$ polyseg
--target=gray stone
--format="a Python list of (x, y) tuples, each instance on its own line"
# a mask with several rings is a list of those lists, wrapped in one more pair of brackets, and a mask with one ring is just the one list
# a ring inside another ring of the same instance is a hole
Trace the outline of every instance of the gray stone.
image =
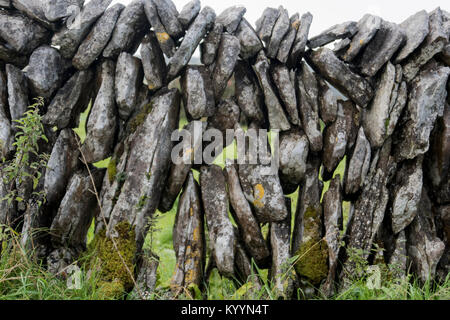
[(44, 0), (43, 3), (43, 10), (45, 17), (48, 21), (54, 22), (63, 19), (73, 17), (80, 12), (84, 4), (84, 0)]
[(54, 31), (58, 29), (57, 25), (47, 20), (45, 16), (44, 8), (44, 4), (42, 0), (12, 0), (11, 3), (13, 7), (22, 12), (31, 18), (47, 28)]
[(169, 58), (173, 56), (176, 50), (174, 41), (167, 32), (158, 15), (157, 9), (155, 3), (151, 0), (149, 1), (144, 1), (144, 10), (148, 20), (155, 33), (161, 49), (164, 53)]
[(155, 32), (150, 32), (144, 39), (141, 44), (140, 54), (141, 56), (144, 73), (148, 88), (151, 90), (157, 90), (164, 86), (166, 82), (167, 67), (165, 61), (163, 53), (159, 46), (158, 41), (154, 33)]
[(300, 23), (294, 42), (290, 55), (288, 59), (288, 64), (290, 67), (294, 67), (301, 63), (301, 57), (305, 51), (306, 45), (308, 39), (309, 31), (313, 18), (312, 13), (306, 12), (308, 13), (303, 14), (300, 19)]
[(280, 44), (276, 58), (282, 63), (286, 63), (289, 57), (290, 52), (293, 45), (300, 25), (300, 20), (298, 12), (290, 17), (290, 24), (288, 32), (286, 34)]
[(358, 32), (358, 27), (356, 22), (352, 21), (348, 21), (337, 25), (335, 25), (324, 31), (318, 35), (309, 39), (307, 43), (309, 48), (315, 48), (323, 46), (329, 43), (338, 39), (350, 38)]
[(401, 27), (396, 24), (384, 21), (382, 21), (379, 29), (373, 38), (365, 48), (358, 65), (362, 74), (370, 77), (374, 76), (404, 43), (405, 37), (405, 33)]
[(10, 113), (9, 112), (8, 104), (7, 85), (7, 81), (5, 73), (2, 71), (0, 71), (0, 157), (5, 157), (6, 158), (13, 149), (12, 144), (14, 141), (13, 133), (11, 129), (11, 122), (6, 112)]
[(11, 124), (14, 131), (16, 127), (16, 122), (13, 121), (20, 119), (26, 111), (29, 105), (28, 94), (28, 82), (23, 72), (19, 69), (12, 65), (7, 64), (5, 68), (7, 80), (8, 102), (9, 108), (9, 112), (11, 119)]
[(0, 36), (9, 46), (12, 49), (19, 55), (28, 55), (37, 47), (49, 41), (51, 36), (49, 31), (28, 17), (16, 12), (10, 12), (2, 10), (0, 13)]
[(144, 9), (143, 0), (133, 0), (129, 5), (122, 10), (116, 24), (111, 37), (103, 52), (103, 56), (107, 58), (116, 58), (123, 51), (133, 54), (137, 49), (143, 37), (148, 31), (149, 26)]
[(202, 199), (203, 203), (209, 235), (209, 246), (216, 265), (219, 271), (222, 275), (231, 277), (234, 273), (234, 267), (235, 245), (236, 240), (232, 224), (228, 216), (228, 200), (226, 188), (226, 181), (221, 168), (215, 164), (208, 166), (202, 166), (200, 172), (200, 179)]
[(205, 117), (210, 117), (215, 113), (216, 107), (215, 105), (214, 90), (210, 74), (204, 66), (188, 66), (183, 74), (181, 78), (181, 85), (185, 110), (188, 116), (196, 120)]
[(63, 64), (62, 58), (57, 49), (48, 46), (40, 46), (31, 54), (26, 74), (29, 82), (29, 87), (33, 96), (40, 96), (47, 99), (51, 97), (55, 91), (59, 88), (62, 80)]
[(86, 126), (86, 138), (81, 150), (87, 162), (92, 163), (108, 158), (113, 153), (113, 146), (117, 128), (117, 109), (114, 97), (114, 83), (115, 66), (113, 61), (105, 60), (99, 69), (101, 81), (101, 85), (90, 111)]
[(97, 21), (92, 29), (80, 45), (71, 63), (79, 70), (87, 69), (101, 54), (110, 39), (120, 14), (125, 7), (121, 4), (116, 4), (106, 10), (104, 14)]
[(235, 95), (238, 105), (249, 121), (254, 121), (260, 124), (264, 123), (264, 115), (262, 110), (263, 100), (263, 95), (259, 86), (258, 85), (258, 81), (250, 65), (246, 61), (239, 60), (236, 65), (235, 70)]
[(394, 61), (395, 63), (399, 63), (406, 58), (422, 43), (429, 32), (429, 18), (428, 14), (424, 9), (411, 16), (401, 23), (400, 26), (404, 31), (406, 36), (406, 41), (405, 45), (401, 48), (396, 57)]
[(256, 22), (256, 31), (260, 39), (261, 39), (267, 46), (269, 42), (272, 34), (272, 31), (277, 20), (280, 14), (279, 10), (274, 8), (269, 7), (264, 10), (262, 15)]
[(221, 38), (221, 41), (219, 46), (212, 77), (214, 90), (215, 100), (219, 101), (224, 93), (228, 83), (228, 81), (232, 75), (240, 52), (240, 43), (238, 38), (234, 36), (224, 33)]
[(216, 55), (220, 44), (223, 30), (223, 25), (221, 24), (215, 23), (212, 29), (208, 34), (200, 45), (201, 57), (201, 61), (204, 65), (208, 66), (212, 64), (215, 60)]
[[(151, 295), (155, 290), (158, 278), (158, 268), (160, 261), (159, 257), (148, 250), (144, 250), (144, 252), (139, 258), (136, 267), (137, 270), (136, 285), (130, 295), (135, 297), (138, 296), (142, 300), (149, 300)], [(139, 293), (141, 293), (144, 297), (139, 296)]]
[(227, 98), (229, 99), (221, 100), (217, 107), (217, 109), (213, 116), (208, 119), (208, 128), (214, 128), (218, 130), (222, 133), (224, 141), (224, 146), (227, 146), (233, 142), (226, 140), (227, 133), (227, 129), (234, 129), (235, 125), (239, 123), (240, 115), (240, 110), (233, 98)]
[(90, 0), (68, 25), (66, 25), (53, 36), (52, 41), (52, 46), (59, 46), (61, 54), (64, 58), (71, 59), (75, 54), (80, 44), (89, 32), (91, 27), (95, 22), (104, 12), (111, 2), (113, 0)]
[(191, 25), (187, 31), (178, 49), (169, 62), (168, 79), (174, 79), (188, 63), (198, 45), (203, 38), (207, 32), (213, 25), (214, 21), (216, 17), (214, 10), (207, 6), (202, 9), (202, 10)]
[(307, 136), (310, 143), (310, 149), (315, 152), (321, 151), (323, 146), (322, 137), (322, 133), (320, 129), (318, 99), (318, 87), (317, 80), (314, 74), (306, 63), (302, 61), (301, 68), (297, 73), (297, 94), (300, 104), (299, 110), (302, 126)]
[(336, 43), (335, 41), (333, 50), (336, 55), (337, 56), (341, 58), (342, 56), (349, 47), (351, 43), (352, 40), (349, 38), (345, 38)]
[(116, 64), (115, 79), (115, 96), (120, 118), (126, 120), (131, 114), (135, 108), (138, 94), (138, 91), (143, 80), (143, 73), (141, 60), (139, 58), (135, 57), (128, 53), (122, 52), (119, 56)]
[(320, 48), (315, 51), (312, 51), (309, 56), (309, 59), (314, 67), (318, 69), (319, 73), (328, 81), (339, 90), (340, 90), (354, 101), (359, 106), (365, 108), (372, 98), (374, 93), (372, 88), (366, 80), (357, 74), (351, 71), (351, 69), (334, 55), (333, 51), (327, 48)]
[(0, 43), (0, 60), (5, 63), (8, 64), (12, 64), (20, 68), (24, 68), (28, 63), (28, 57), (24, 55), (18, 54), (16, 51), (12, 49), (10, 45), (2, 43)]
[(178, 16), (178, 21), (180, 22), (184, 29), (188, 29), (189, 26), (194, 20), (200, 11), (201, 7), (200, 0), (192, 0), (185, 5), (184, 5)]
[(90, 69), (83, 71), (78, 71), (59, 89), (48, 107), (47, 113), (42, 118), (43, 123), (51, 127), (55, 126), (61, 129), (68, 127), (76, 127), (80, 113), (87, 108), (91, 96), (90, 92), (91, 88), (89, 87), (91, 79), (93, 78), (93, 73)]
[(347, 159), (349, 159), (347, 163), (345, 174), (344, 186), (345, 194), (350, 195), (356, 194), (362, 187), (364, 183), (369, 169), (371, 158), (371, 148), (370, 144), (365, 135), (363, 127), (361, 127), (358, 132), (355, 146), (351, 154)]
[(425, 39), (417, 50), (404, 61), (402, 65), (405, 79), (409, 82), (413, 80), (423, 66), (438, 53), (442, 51), (445, 46), (448, 42), (448, 36), (446, 28), (444, 27), (443, 16), (442, 12), (439, 7), (429, 14), (429, 32)]
[(401, 121), (401, 126), (398, 133), (398, 139), (402, 142), (397, 145), (396, 152), (397, 159), (412, 159), (419, 155), (428, 151), (430, 134), (435, 122), (436, 118), (443, 115), (446, 92), (445, 87), (450, 72), (450, 68), (431, 64), (425, 66), (412, 82), (409, 90), (405, 116)]
[(240, 56), (244, 59), (248, 59), (256, 55), (263, 47), (262, 43), (258, 36), (257, 36), (256, 32), (248, 21), (243, 17), (235, 33), (236, 37), (239, 39), (241, 48), (240, 52)]
[(216, 21), (218, 23), (223, 25), (224, 26), (224, 30), (231, 34), (235, 32), (239, 25), (246, 11), (246, 8), (242, 6), (233, 6), (224, 10), (221, 14), (217, 16)]
[(278, 129), (282, 131), (289, 130), (291, 127), (272, 85), (269, 73), (269, 61), (262, 50), (258, 55), (256, 63), (253, 65), (253, 69), (257, 76), (259, 83), (264, 95), (264, 100), (267, 108), (268, 114), (268, 120), (270, 124), (270, 129)]
[(319, 88), (319, 109), (320, 117), (324, 122), (326, 124), (331, 124), (336, 120), (338, 107), (337, 100), (337, 96), (335, 92), (323, 79), (319, 78), (318, 80)]
[(290, 78), (290, 74), (288, 68), (285, 66), (280, 64), (273, 67), (272, 77), (277, 88), (278, 92), (287, 112), (287, 116), (291, 123), (295, 126), (300, 126), (300, 120), (298, 112), (296, 93), (295, 87)]
[(183, 28), (181, 24), (178, 20), (178, 16), (179, 14), (172, 0), (152, 0), (156, 6), (157, 12), (162, 24), (169, 35), (174, 38), (177, 39), (182, 36), (184, 32)]
[(382, 19), (380, 17), (368, 14), (365, 14), (358, 22), (357, 26), (358, 32), (354, 36), (346, 52), (342, 55), (342, 59), (347, 62), (352, 61), (360, 52), (373, 38), (377, 32), (380, 28)]
[(11, 0), (0, 0), (0, 6), (3, 7), (9, 8), (11, 5)]
[(279, 15), (273, 28), (270, 40), (267, 46), (267, 56), (270, 58), (276, 58), (280, 44), (282, 40), (286, 34), (289, 30), (290, 25), (290, 21), (288, 11), (281, 6), (280, 6), (278, 10), (279, 11)]

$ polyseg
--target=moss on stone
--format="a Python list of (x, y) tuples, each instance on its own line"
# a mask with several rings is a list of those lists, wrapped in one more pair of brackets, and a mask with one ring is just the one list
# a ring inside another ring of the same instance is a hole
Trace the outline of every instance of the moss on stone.
[(113, 157), (109, 162), (107, 169), (107, 171), (110, 184), (111, 183), (113, 182), (117, 174), (117, 163), (116, 158)]
[(98, 287), (98, 294), (100, 299), (107, 300), (111, 300), (118, 299), (122, 297), (125, 291), (125, 289), (122, 283), (118, 280), (115, 280), (111, 282), (105, 281), (100, 282), (99, 286)]
[(130, 133), (134, 133), (139, 126), (143, 124), (147, 116), (151, 111), (153, 106), (152, 103), (149, 103), (145, 105), (137, 115), (130, 121), (129, 128)]
[(327, 277), (328, 271), (328, 246), (325, 240), (319, 239), (311, 239), (301, 244), (296, 254), (299, 257), (295, 265), (295, 269), (299, 275), (306, 278), (314, 285), (318, 285), (321, 281)]

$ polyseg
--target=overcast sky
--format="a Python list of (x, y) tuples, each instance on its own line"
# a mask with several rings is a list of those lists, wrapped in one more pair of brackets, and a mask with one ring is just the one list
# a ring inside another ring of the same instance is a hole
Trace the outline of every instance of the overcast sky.
[[(333, 25), (351, 20), (356, 21), (360, 19), (365, 13), (371, 13), (379, 16), (386, 20), (393, 22), (400, 23), (409, 16), (423, 9), (429, 12), (439, 6), (446, 11), (450, 11), (450, 5), (448, 0), (354, 0), (312, 0), (305, 1), (295, 0), (200, 0), (202, 7), (207, 5), (211, 7), (219, 14), (229, 6), (238, 5), (246, 6), (247, 10), (245, 17), (253, 26), (266, 7), (277, 7), (282, 4), (289, 11), (290, 16), (296, 12), (302, 14), (308, 11), (312, 13), (313, 19), (310, 31), (310, 36), (313, 36)], [(179, 11), (190, 0), (173, 0)], [(113, 0), (113, 4), (119, 2), (127, 5), (132, 0)]]

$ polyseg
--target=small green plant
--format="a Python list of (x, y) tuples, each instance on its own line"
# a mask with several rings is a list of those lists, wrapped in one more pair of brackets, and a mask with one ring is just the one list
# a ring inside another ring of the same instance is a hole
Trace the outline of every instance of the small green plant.
[(40, 108), (44, 106), (44, 99), (40, 97), (35, 99), (35, 103), (28, 107), (22, 118), (13, 121), (17, 123), (15, 127), (18, 131), (15, 135), (15, 141), (13, 145), (16, 151), (14, 158), (7, 162), (5, 158), (1, 159), (4, 165), (1, 170), (4, 183), (9, 187), (8, 192), (0, 201), (6, 201), (10, 204), (14, 201), (21, 202), (25, 200), (19, 196), (17, 189), (13, 187), (15, 184), (20, 185), (26, 181), (32, 181), (33, 195), (37, 196), (39, 207), (45, 200), (45, 196), (43, 191), (39, 192), (35, 191), (37, 187), (42, 174), (42, 169), (46, 167), (49, 157), (47, 153), (39, 153), (39, 144), (43, 139), (47, 144), (48, 140), (44, 133), (44, 129), (41, 115), (39, 114)]

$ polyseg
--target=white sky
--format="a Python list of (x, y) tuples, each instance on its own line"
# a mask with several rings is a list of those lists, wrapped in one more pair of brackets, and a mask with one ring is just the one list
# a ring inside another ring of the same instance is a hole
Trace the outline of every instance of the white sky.
[[(282, 4), (289, 11), (289, 16), (297, 12), (302, 14), (308, 11), (312, 13), (313, 19), (310, 31), (310, 36), (316, 35), (330, 26), (350, 20), (357, 21), (366, 13), (371, 13), (379, 16), (388, 21), (399, 23), (411, 15), (423, 9), (429, 12), (439, 6), (446, 11), (450, 11), (450, 2), (447, 0), (353, 0), (309, 0), (307, 1), (295, 0), (200, 0), (202, 7), (207, 5), (213, 8), (218, 16), (225, 9), (233, 5), (241, 5), (246, 7), (247, 11), (244, 17), (254, 26), (255, 22), (261, 15), (263, 11), (266, 7), (277, 7)], [(173, 0), (179, 11), (190, 0)], [(113, 0), (113, 4), (119, 2), (127, 5), (132, 0)]]

